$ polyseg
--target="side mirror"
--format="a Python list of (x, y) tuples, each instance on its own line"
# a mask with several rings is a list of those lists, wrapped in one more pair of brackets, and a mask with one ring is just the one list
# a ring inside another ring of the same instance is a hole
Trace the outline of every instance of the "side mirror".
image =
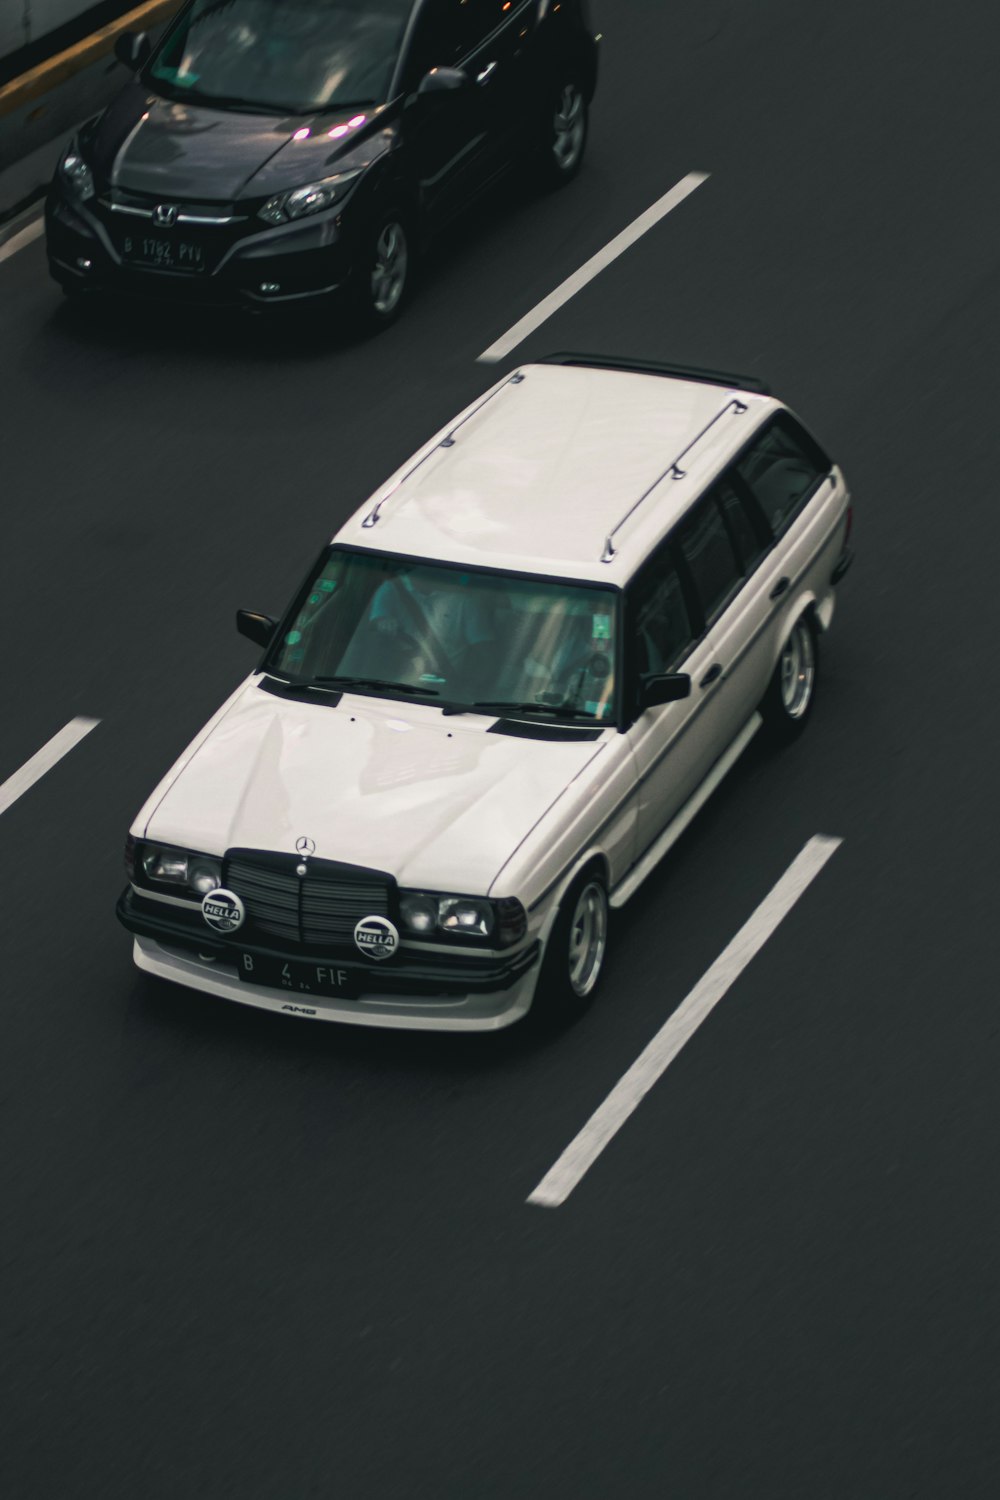
[(640, 712), (652, 707), (682, 700), (690, 696), (691, 688), (691, 677), (684, 673), (670, 673), (652, 676), (644, 680), (640, 685), (639, 704)]
[(116, 39), (114, 45), (114, 54), (118, 61), (132, 72), (138, 72), (145, 64), (151, 54), (151, 46), (148, 36), (145, 32), (123, 32)]
[(417, 90), (418, 96), (448, 92), (455, 92), (471, 85), (469, 77), (463, 70), (451, 67), (434, 67), (422, 79)]
[(241, 609), (236, 612), (236, 621), (238, 632), (260, 646), (265, 647), (269, 645), (273, 637), (277, 622), (266, 615)]

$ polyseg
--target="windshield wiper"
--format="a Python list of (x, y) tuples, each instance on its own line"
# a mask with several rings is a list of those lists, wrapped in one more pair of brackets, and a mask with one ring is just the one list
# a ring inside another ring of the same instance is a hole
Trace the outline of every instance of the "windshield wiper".
[(149, 81), (152, 86), (163, 89), (167, 97), (175, 101), (224, 109), (232, 109), (260, 114), (279, 115), (299, 114), (305, 111), (282, 103), (267, 102), (236, 95), (216, 94), (206, 91), (182, 86), (153, 72), (149, 76)]
[(195, 103), (225, 109), (231, 109), (268, 115), (297, 115), (304, 112), (297, 108), (278, 101), (263, 101), (235, 95), (219, 95), (198, 91), (194, 91), (184, 97), (191, 99)]
[(555, 705), (530, 701), (484, 700), (478, 700), (468, 705), (468, 710), (475, 711), (481, 710), (514, 713), (541, 713), (563, 718), (583, 718), (589, 720), (592, 716), (565, 703)]
[(325, 114), (363, 106), (370, 106), (379, 102), (373, 98), (357, 98), (359, 99), (345, 100), (336, 99), (316, 106), (308, 110), (302, 113), (321, 113)]
[(437, 689), (421, 684), (415, 684), (370, 677), (345, 675), (331, 675), (300, 679), (292, 685), (308, 688), (313, 685), (325, 687), (332, 686), (348, 691), (355, 689), (389, 690), (417, 696), (441, 696)]

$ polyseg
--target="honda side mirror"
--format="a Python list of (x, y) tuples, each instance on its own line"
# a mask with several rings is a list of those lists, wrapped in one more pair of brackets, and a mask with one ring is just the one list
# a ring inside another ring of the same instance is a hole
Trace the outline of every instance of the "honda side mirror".
[(420, 82), (417, 92), (419, 96), (447, 92), (455, 92), (471, 85), (468, 75), (461, 69), (449, 67), (435, 67), (430, 70)]
[(266, 615), (241, 609), (237, 611), (236, 620), (238, 632), (261, 647), (266, 647), (271, 643), (277, 622)]
[(114, 52), (116, 59), (132, 72), (138, 72), (149, 58), (151, 51), (151, 45), (146, 32), (123, 32), (115, 39)]
[(685, 699), (691, 695), (691, 677), (686, 673), (668, 673), (648, 677), (640, 684), (639, 703), (640, 713), (649, 708)]

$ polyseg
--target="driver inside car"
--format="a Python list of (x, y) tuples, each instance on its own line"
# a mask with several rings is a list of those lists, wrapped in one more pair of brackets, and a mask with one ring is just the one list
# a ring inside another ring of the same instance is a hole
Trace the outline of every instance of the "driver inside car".
[(442, 675), (465, 649), (493, 640), (493, 629), (486, 609), (477, 594), (469, 589), (467, 575), (458, 574), (444, 586), (427, 570), (416, 567), (395, 574), (380, 585), (372, 598), (368, 619), (379, 634), (399, 639), (401, 645), (414, 645)]

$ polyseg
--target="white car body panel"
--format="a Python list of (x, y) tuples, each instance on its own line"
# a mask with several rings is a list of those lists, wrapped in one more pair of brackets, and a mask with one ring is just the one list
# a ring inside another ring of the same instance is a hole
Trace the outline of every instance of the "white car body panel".
[(551, 812), (572, 781), (618, 737), (611, 730), (599, 741), (541, 742), (487, 733), (495, 719), (476, 715), (445, 716), (430, 706), (345, 694), (338, 705), (281, 700), (262, 690), (257, 676), (250, 679), (224, 718), (187, 761), (182, 783), (174, 776), (145, 827), (146, 838), (219, 856), (234, 847), (292, 852), (300, 835), (313, 839), (317, 856), (388, 871), (403, 887), (485, 896), (511, 851)]
[[(337, 542), (360, 547), (374, 546), (405, 555), (622, 585), (732, 454), (781, 404), (770, 398), (719, 386), (588, 368), (531, 365), (502, 380), (427, 443), (337, 533)], [(616, 540), (616, 556), (608, 563), (601, 562), (605, 537), (644, 496)], [(683, 475), (674, 478), (670, 467), (684, 453)], [(486, 501), (502, 495), (502, 506)]]

